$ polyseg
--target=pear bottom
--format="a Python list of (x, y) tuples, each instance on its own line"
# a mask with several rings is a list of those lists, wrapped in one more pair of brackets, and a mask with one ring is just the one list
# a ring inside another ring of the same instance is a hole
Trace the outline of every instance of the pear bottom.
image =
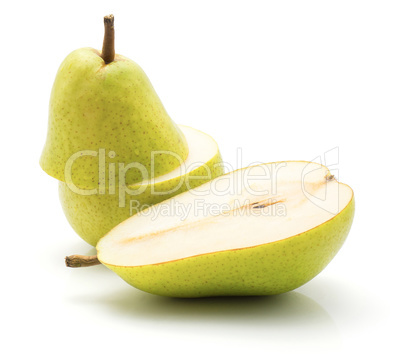
[(185, 175), (180, 176), (154, 185), (152, 184), (148, 185), (144, 191), (137, 195), (131, 195), (128, 193), (124, 193), (124, 206), (119, 206), (119, 191), (116, 187), (116, 192), (112, 194), (106, 190), (105, 194), (83, 195), (72, 191), (67, 184), (63, 182), (59, 182), (59, 196), (63, 210), (68, 221), (77, 234), (85, 241), (94, 247), (101, 238), (114, 227), (136, 213), (143, 208), (151, 206), (202, 184), (223, 174), (224, 170), (220, 153), (219, 152), (203, 166), (199, 167)]
[(131, 285), (139, 289), (153, 294), (174, 297), (191, 298), (215, 296), (250, 296), (273, 295), (287, 292), (297, 288), (309, 281), (324, 269), (340, 249), (348, 234), (352, 224), (354, 212), (354, 198), (338, 215), (328, 221), (312, 229), (298, 235), (278, 241), (251, 247), (205, 254), (162, 263), (132, 267), (116, 266), (102, 262)]

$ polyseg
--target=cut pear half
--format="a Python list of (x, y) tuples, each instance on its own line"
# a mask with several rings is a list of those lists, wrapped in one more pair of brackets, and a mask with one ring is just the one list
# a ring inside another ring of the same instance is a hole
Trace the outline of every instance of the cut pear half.
[(336, 181), (327, 168), (319, 164), (301, 161), (293, 161), (258, 165), (236, 171), (219, 177), (210, 182), (151, 207), (121, 223), (100, 240), (97, 246), (99, 260), (133, 286), (155, 294), (182, 297), (192, 297), (222, 295), (262, 295), (282, 293), (297, 288), (318, 274), (330, 261), (341, 247), (351, 227), (354, 211), (353, 190), (348, 186)]

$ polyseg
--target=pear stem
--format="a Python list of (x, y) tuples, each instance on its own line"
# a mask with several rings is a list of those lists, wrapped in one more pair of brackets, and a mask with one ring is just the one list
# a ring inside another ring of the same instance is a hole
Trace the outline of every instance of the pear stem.
[(72, 256), (67, 256), (65, 259), (66, 266), (75, 268), (78, 267), (87, 267), (101, 264), (96, 255), (91, 256), (77, 255), (70, 255)]
[(101, 56), (106, 64), (113, 62), (115, 57), (115, 46), (114, 41), (115, 43), (114, 21), (114, 17), (112, 14), (104, 17), (104, 30), (105, 28), (104, 36), (102, 52)]

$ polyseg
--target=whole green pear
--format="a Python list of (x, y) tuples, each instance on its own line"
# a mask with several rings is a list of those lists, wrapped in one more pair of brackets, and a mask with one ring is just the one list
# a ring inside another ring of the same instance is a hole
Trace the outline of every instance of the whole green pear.
[(92, 48), (78, 49), (69, 54), (62, 63), (57, 73), (50, 99), (48, 133), (40, 164), (44, 171), (59, 180), (59, 195), (64, 212), (73, 229), (87, 242), (95, 246), (98, 240), (112, 228), (136, 212), (203, 183), (222, 174), (224, 169), (218, 147), (211, 137), (196, 130), (177, 126), (169, 116), (145, 73), (136, 63), (114, 51), (114, 16), (104, 17), (105, 34), (102, 52)]

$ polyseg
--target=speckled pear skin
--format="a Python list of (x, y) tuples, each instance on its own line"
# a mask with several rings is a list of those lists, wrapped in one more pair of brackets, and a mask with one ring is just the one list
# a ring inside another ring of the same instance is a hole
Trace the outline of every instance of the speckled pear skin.
[[(180, 166), (180, 160), (185, 160), (188, 154), (188, 145), (182, 133), (167, 113), (144, 71), (132, 60), (117, 54), (115, 60), (106, 65), (97, 50), (90, 48), (81, 48), (70, 53), (61, 64), (55, 79), (50, 99), (48, 131), (46, 143), (41, 156), (40, 164), (44, 171), (61, 181), (65, 181), (65, 166), (68, 159), (76, 153), (85, 150), (98, 151), (105, 148), (106, 163), (125, 163), (138, 162), (144, 165), (151, 176), (151, 151), (161, 150), (174, 152), (179, 158), (165, 154), (158, 155), (155, 159), (154, 176), (162, 175)], [(99, 186), (98, 157), (86, 155), (76, 159), (72, 168), (72, 181), (78, 188), (91, 189)], [(143, 176), (139, 170), (132, 168), (126, 175), (126, 184), (136, 183), (142, 180)]]
[[(166, 199), (170, 198), (183, 192), (198, 186), (223, 174), (224, 170), (220, 153), (219, 152), (203, 166), (199, 167), (186, 175), (193, 177), (196, 176), (202, 176), (206, 179), (188, 179), (188, 183), (182, 182), (181, 178), (179, 177), (160, 183), (154, 184), (154, 191), (159, 192), (170, 192), (162, 195), (151, 193), (151, 187), (149, 186), (140, 194), (136, 196), (125, 194), (125, 207), (119, 207), (119, 200), (118, 189), (115, 194), (110, 194), (82, 195), (75, 193), (63, 182), (59, 182), (59, 195), (63, 210), (70, 224), (79, 236), (94, 247), (101, 238), (114, 227), (135, 213), (135, 210), (130, 211), (130, 201), (132, 201), (135, 207), (137, 201), (140, 206), (150, 206), (161, 202)], [(181, 184), (180, 188), (174, 190), (178, 184)], [(135, 190), (132, 186), (130, 189)]]
[(121, 267), (105, 264), (109, 268), (134, 287), (153, 294), (173, 297), (192, 298), (214, 296), (222, 296), (273, 295), (287, 292), (297, 288), (309, 281), (324, 269), (340, 249), (348, 234), (353, 220), (355, 203), (353, 198), (350, 203), (337, 215), (327, 222), (301, 234), (282, 240), (253, 247), (212, 253), (159, 264), (131, 267)]

